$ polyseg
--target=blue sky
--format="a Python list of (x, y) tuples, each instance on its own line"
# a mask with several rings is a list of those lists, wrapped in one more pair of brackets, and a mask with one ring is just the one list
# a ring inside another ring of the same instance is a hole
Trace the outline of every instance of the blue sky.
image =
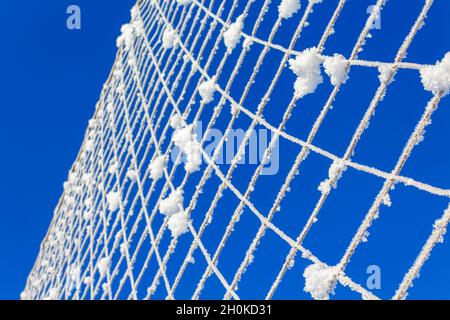
[[(0, 214), (1, 218), (0, 229), (0, 298), (17, 298), (25, 283), (26, 277), (32, 266), (62, 190), (62, 185), (81, 144), (87, 121), (92, 114), (102, 86), (108, 75), (115, 56), (115, 40), (122, 24), (129, 20), (129, 11), (134, 1), (50, 1), (19, 1), (8, 0), (0, 2), (0, 12), (3, 40), (1, 44), (2, 55), (1, 68), (2, 103), (0, 120), (1, 144), (4, 151), (0, 161)], [(66, 9), (71, 4), (78, 4), (82, 10), (82, 30), (70, 32), (66, 27)]]
[[(115, 40), (121, 25), (127, 21), (133, 1), (18, 1), (7, 0), (0, 3), (0, 16), (5, 40), (1, 43), (3, 55), (2, 98), (0, 136), (3, 153), (0, 162), (0, 298), (17, 298), (30, 271), (62, 190), (62, 184), (81, 144), (83, 134), (115, 55)], [(392, 194), (393, 207), (382, 209), (380, 218), (371, 230), (369, 242), (360, 246), (347, 269), (349, 276), (361, 284), (365, 283), (367, 265), (379, 265), (382, 271), (382, 289), (373, 292), (383, 298), (390, 298), (429, 234), (433, 223), (447, 206), (448, 200), (399, 184)], [(431, 95), (423, 90), (417, 71), (400, 70), (356, 150), (353, 160), (389, 172)], [(329, 265), (337, 263), (382, 184), (381, 179), (349, 169), (339, 182), (339, 188), (332, 193), (304, 244)], [(341, 90), (315, 141), (317, 146), (341, 156), (378, 85), (376, 69), (353, 67), (349, 81)], [(450, 188), (450, 150), (449, 145), (450, 111), (447, 97), (442, 100), (422, 143), (415, 150), (401, 174), (443, 188)], [(311, 153), (273, 222), (293, 238), (297, 236), (319, 196), (316, 185), (326, 177), (330, 161)], [(398, 48), (421, 9), (423, 1), (390, 0), (383, 11), (381, 30), (375, 30), (359, 58), (369, 60), (392, 61)], [(289, 248), (269, 230), (261, 244), (253, 263), (240, 283), (239, 292), (243, 297), (253, 298), (264, 295), (277, 273)], [(437, 0), (428, 15), (428, 20), (411, 45), (406, 62), (433, 63), (450, 50), (450, 39), (441, 35), (450, 32), (447, 18), (450, 13), (450, 2)], [(450, 277), (447, 271), (450, 263), (450, 245), (446, 242), (436, 248), (410, 294), (411, 298), (450, 298)], [(348, 56), (367, 17), (366, 8), (375, 1), (349, 0), (336, 26), (336, 32), (326, 44), (325, 54), (341, 53)], [(278, 175), (260, 177), (251, 199), (260, 212), (267, 213), (300, 148), (283, 140), (280, 144), (280, 170)], [(221, 257), (218, 267), (230, 281), (259, 225), (248, 209), (243, 215)], [(326, 76), (315, 95), (307, 96), (298, 103), (286, 128), (286, 132), (304, 139), (332, 88)], [(300, 50), (316, 45), (337, 2), (330, 0), (318, 5), (296, 48)], [(290, 96), (294, 75), (286, 69), (264, 113), (265, 118), (277, 127)], [(213, 252), (229, 218), (239, 201), (227, 190), (212, 223), (204, 237)], [(303, 270), (309, 263), (298, 256), (294, 267), (288, 272), (275, 297), (279, 299), (309, 298), (303, 291)], [(272, 50), (246, 103), (253, 111), (271, 80), (281, 54)], [(195, 265), (189, 267), (190, 276), (183, 278), (178, 291), (180, 298), (189, 298), (206, 264), (198, 251)], [(82, 11), (82, 31), (70, 31), (65, 27), (66, 9), (69, 4), (78, 4)], [(168, 275), (173, 278), (191, 240), (187, 234), (179, 243), (179, 251), (168, 264)], [(301, 13), (284, 23), (273, 42), (287, 45)], [(255, 167), (243, 167), (236, 170), (232, 182), (243, 192)], [(205, 285), (205, 296), (220, 298), (224, 292), (216, 278), (211, 277)], [(193, 215), (194, 226), (198, 227), (212, 194), (203, 195)], [(261, 48), (254, 44), (242, 72), (249, 75)], [(257, 36), (266, 40), (275, 16), (273, 9), (263, 23)], [(336, 298), (356, 298), (355, 294), (338, 285)], [(185, 196), (189, 197), (201, 175), (194, 175)], [(239, 96), (245, 83), (243, 76), (231, 92)], [(225, 111), (216, 124), (219, 129), (225, 125), (230, 115)], [(213, 176), (207, 184), (211, 191), (217, 189), (220, 180)], [(244, 129), (251, 122), (242, 114), (236, 124)], [(234, 52), (225, 68), (230, 71), (238, 55)], [(211, 116), (212, 109), (204, 111), (204, 122)], [(170, 237), (165, 237), (161, 247), (166, 248)], [(248, 19), (254, 18), (259, 1)], [(162, 288), (155, 297), (165, 297)], [(219, 59), (215, 59), (211, 68), (217, 67)]]

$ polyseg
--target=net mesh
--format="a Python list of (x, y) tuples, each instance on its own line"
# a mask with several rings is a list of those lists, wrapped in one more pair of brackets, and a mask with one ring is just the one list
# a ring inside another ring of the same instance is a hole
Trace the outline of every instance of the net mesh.
[[(325, 286), (326, 296), (337, 285), (347, 288), (366, 299), (379, 299), (377, 295), (347, 276), (346, 268), (359, 245), (366, 240), (367, 231), (379, 214), (380, 207), (390, 204), (389, 193), (396, 184), (402, 184), (421, 192), (445, 199), (450, 198), (450, 191), (401, 175), (401, 171), (424, 132), (443, 95), (437, 92), (429, 101), (390, 172), (352, 161), (354, 151), (397, 72), (406, 69), (418, 72), (425, 65), (403, 62), (408, 49), (424, 21), (434, 1), (426, 0), (391, 63), (357, 59), (373, 25), (385, 5), (385, 0), (377, 0), (345, 62), (346, 71), (356, 67), (386, 71), (353, 133), (343, 155), (339, 156), (318, 146), (314, 141), (344, 82), (333, 86), (304, 140), (284, 129), (300, 99), (287, 88), (287, 101), (276, 105), (279, 114), (272, 118), (265, 113), (285, 76), (293, 77), (286, 66), (289, 59), (300, 54), (296, 44), (317, 6), (333, 6), (332, 13), (315, 48), (321, 56), (347, 1), (343, 0), (327, 3), (316, 1), (302, 1), (304, 8), (295, 16), (293, 32), (287, 44), (276, 43), (275, 39), (286, 20), (278, 14), (279, 1), (196, 0), (186, 1), (141, 0), (133, 7), (131, 23), (124, 28), (113, 69), (104, 86), (79, 154), (73, 166), (22, 297), (32, 299), (79, 299), (222, 298), (229, 299), (252, 298), (274, 298), (297, 258), (332, 272)], [(383, 182), (337, 263), (328, 263), (305, 247), (305, 241), (327, 200), (337, 189), (337, 181), (350, 170), (374, 177)], [(276, 218), (297, 174), (302, 175), (302, 164), (313, 155), (327, 160), (330, 171), (326, 180), (330, 188), (321, 188), (320, 196), (297, 232), (286, 232), (276, 224)], [(195, 173), (183, 168), (183, 154), (179, 153), (161, 169), (162, 179), (151, 179), (153, 162), (162, 156), (169, 160), (175, 148), (170, 121), (176, 114), (195, 127), (201, 122), (206, 133), (198, 143), (204, 162)], [(275, 196), (264, 211), (250, 197), (262, 187), (258, 185), (262, 172), (278, 143), (289, 143), (297, 147), (278, 185), (271, 185)], [(404, 298), (436, 244), (441, 241), (450, 217), (450, 209), (430, 228), (431, 233), (395, 291), (393, 299)], [(174, 237), (168, 227), (170, 218), (159, 213), (161, 202), (177, 190), (184, 190), (184, 212), (189, 218), (186, 234)], [(268, 285), (259, 287), (250, 269), (258, 266), (257, 250), (268, 243), (288, 249), (280, 251), (283, 257), (267, 269)], [(239, 161), (245, 154), (251, 134), (258, 127), (270, 132), (269, 142), (256, 166), (241, 165)], [(239, 124), (246, 128), (236, 153), (227, 165), (217, 162), (230, 130)], [(245, 28), (238, 31), (241, 42), (230, 51), (224, 45), (224, 35), (241, 14)], [(223, 134), (213, 152), (206, 152), (205, 145), (213, 125), (220, 126)], [(200, 85), (210, 80), (214, 83), (214, 103), (205, 100)], [(256, 292), (237, 289), (248, 273)], [(245, 225), (245, 240), (232, 238), (240, 223)], [(172, 42), (166, 30), (174, 30)], [(265, 41), (258, 35), (264, 27)]]

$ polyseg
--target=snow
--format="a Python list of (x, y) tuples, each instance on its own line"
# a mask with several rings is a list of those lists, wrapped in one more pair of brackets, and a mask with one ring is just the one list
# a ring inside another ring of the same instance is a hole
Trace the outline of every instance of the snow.
[(248, 51), (253, 43), (253, 40), (249, 37), (247, 37), (244, 41), (242, 47), (246, 50)]
[(317, 300), (329, 300), (329, 293), (334, 293), (333, 291), (336, 284), (335, 277), (337, 273), (336, 267), (329, 267), (320, 265), (316, 263), (308, 266), (304, 271), (305, 284), (304, 291), (310, 293), (313, 298)]
[(86, 285), (90, 285), (92, 281), (91, 277), (87, 276), (83, 279), (83, 283)]
[(201, 96), (202, 100), (201, 102), (204, 104), (207, 104), (213, 101), (214, 95), (215, 90), (216, 92), (214, 79), (211, 79), (200, 84), (199, 88), (198, 88), (200, 96)]
[(187, 172), (191, 173), (199, 170), (201, 163), (201, 148), (196, 136), (193, 132), (194, 126), (192, 124), (182, 128), (176, 129), (173, 135), (172, 140), (182, 153), (186, 155), (187, 160), (184, 167)]
[(28, 291), (25, 290), (21, 292), (20, 295), (20, 300), (31, 300), (31, 298), (28, 292)]
[(176, 41), (177, 34), (175, 30), (173, 30), (169, 25), (165, 30), (162, 37), (162, 44), (163, 48), (168, 49), (175, 47)]
[(299, 53), (295, 59), (289, 59), (290, 68), (297, 76), (294, 86), (294, 94), (296, 98), (301, 98), (308, 94), (314, 93), (318, 85), (323, 82), (323, 78), (321, 74), (321, 67), (322, 59), (318, 53), (316, 48), (312, 48), (306, 49), (303, 52)]
[(89, 220), (92, 218), (93, 214), (91, 210), (86, 210), (83, 214), (83, 216), (84, 220), (88, 221)]
[(383, 65), (379, 67), (378, 68), (379, 75), (378, 77), (381, 83), (384, 83), (388, 81), (390, 73), (392, 69), (392, 66), (388, 65)]
[(92, 139), (88, 139), (86, 142), (86, 146), (85, 144), (86, 150), (88, 152), (92, 152), (94, 149), (94, 141)]
[(427, 66), (420, 70), (421, 80), (424, 87), (427, 91), (431, 91), (434, 95), (441, 93), (444, 95), (450, 94), (450, 52), (448, 52), (441, 61), (437, 61), (435, 65), (431, 66)]
[(186, 155), (187, 161), (184, 167), (186, 172), (191, 173), (198, 171), (199, 171), (201, 163), (201, 149), (200, 145), (195, 138), (194, 136), (193, 139), (187, 143), (184, 147), (183, 151)]
[(108, 209), (111, 211), (115, 211), (119, 208), (121, 200), (121, 197), (119, 192), (115, 191), (111, 191), (106, 195), (106, 199), (108, 204)]
[(244, 16), (242, 15), (237, 18), (235, 22), (230, 25), (230, 26), (224, 34), (224, 42), (227, 49), (228, 53), (231, 53), (238, 43), (239, 43), (243, 26), (243, 22)]
[(145, 27), (143, 21), (140, 19), (133, 21), (132, 26), (134, 31), (137, 36), (141, 36), (145, 35)]
[(172, 238), (176, 238), (185, 233), (188, 231), (188, 225), (189, 221), (187, 213), (184, 211), (178, 211), (180, 212), (174, 214), (169, 218), (168, 223), (168, 227), (172, 234)]
[(348, 79), (347, 68), (348, 64), (344, 56), (339, 54), (335, 54), (331, 57), (325, 58), (323, 65), (326, 73), (330, 78), (331, 83), (335, 86), (345, 83)]
[(186, 125), (184, 120), (182, 116), (177, 113), (171, 117), (170, 124), (170, 126), (174, 129), (178, 129), (183, 127)]
[(105, 258), (100, 259), (97, 264), (97, 267), (99, 271), (101, 276), (105, 276), (109, 269), (110, 265), (110, 259), (107, 257), (103, 257)]
[(165, 156), (160, 156), (152, 160), (149, 166), (150, 172), (150, 178), (155, 181), (159, 180), (163, 175), (166, 162)]
[(43, 299), (45, 300), (58, 300), (59, 298), (59, 289), (57, 288), (51, 288), (49, 291), (48, 295)]
[(132, 181), (136, 181), (138, 176), (137, 171), (133, 169), (129, 169), (126, 174), (127, 178), (131, 180)]
[(343, 161), (341, 160), (335, 160), (330, 166), (328, 172), (328, 178), (320, 183), (318, 190), (323, 193), (327, 193), (331, 191), (331, 187), (336, 188), (337, 186), (337, 181), (341, 178), (342, 174), (346, 169), (346, 167)]
[(139, 14), (139, 7), (138, 5), (134, 5), (130, 11), (131, 16), (132, 20), (136, 20), (138, 18)]
[(127, 49), (129, 49), (130, 48), (133, 41), (133, 27), (129, 24), (123, 24), (121, 28), (121, 35), (117, 38), (116, 43), (117, 47), (119, 48), (123, 46), (124, 44)]
[(159, 208), (160, 212), (165, 215), (170, 217), (171, 216), (183, 210), (183, 203), (184, 199), (183, 195), (183, 191), (179, 189), (176, 190), (172, 192), (169, 196), (161, 201)]
[(113, 113), (115, 108), (114, 104), (110, 102), (109, 104), (108, 102), (106, 109), (108, 113)]
[(301, 0), (282, 0), (279, 6), (278, 7), (278, 12), (280, 17), (284, 19), (286, 19), (291, 18), (294, 14), (298, 12), (301, 6), (300, 1)]
[(80, 278), (81, 272), (81, 270), (79, 266), (73, 265), (72, 264), (70, 272), (70, 276), (72, 281), (78, 283)]
[(112, 161), (108, 169), (108, 173), (112, 175), (113, 174), (117, 173), (119, 166), (118, 162), (114, 161)]

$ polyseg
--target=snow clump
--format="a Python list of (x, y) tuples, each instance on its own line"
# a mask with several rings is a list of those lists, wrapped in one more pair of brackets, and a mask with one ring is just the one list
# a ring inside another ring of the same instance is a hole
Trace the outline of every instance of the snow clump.
[(297, 77), (294, 86), (294, 94), (296, 98), (301, 98), (308, 94), (314, 93), (318, 85), (323, 82), (323, 78), (321, 74), (321, 67), (322, 59), (318, 53), (317, 49), (315, 47), (306, 49), (303, 52), (299, 53), (295, 59), (289, 59), (290, 68), (294, 73)]
[(344, 83), (348, 80), (347, 67), (348, 65), (346, 59), (341, 54), (335, 54), (331, 57), (325, 58), (323, 65), (326, 73), (330, 78), (332, 85), (336, 86)]
[(280, 17), (284, 19), (286, 19), (291, 18), (294, 14), (298, 12), (301, 6), (300, 1), (301, 0), (282, 0), (279, 6), (278, 7), (278, 12)]
[(243, 22), (244, 16), (242, 15), (238, 17), (234, 23), (230, 25), (230, 26), (224, 34), (224, 42), (227, 49), (228, 53), (231, 53), (238, 43), (239, 43), (243, 26)]
[(450, 52), (448, 52), (441, 61), (439, 61), (434, 65), (425, 67), (420, 70), (421, 80), (424, 87), (427, 91), (431, 91), (433, 94), (443, 93), (441, 94), (446, 95), (450, 92)]
[(310, 293), (313, 298), (317, 300), (329, 300), (329, 293), (334, 293), (334, 288), (336, 284), (335, 278), (337, 274), (337, 270), (336, 267), (329, 267), (320, 265), (316, 263), (308, 266), (304, 271), (305, 284), (304, 291)]

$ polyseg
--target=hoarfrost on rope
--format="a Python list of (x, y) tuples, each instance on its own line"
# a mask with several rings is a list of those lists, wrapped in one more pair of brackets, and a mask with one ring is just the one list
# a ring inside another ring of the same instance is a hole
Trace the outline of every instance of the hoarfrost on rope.
[(341, 54), (335, 54), (331, 57), (325, 58), (323, 65), (326, 73), (330, 78), (331, 83), (335, 86), (345, 83), (348, 79), (348, 75), (347, 70), (348, 64), (346, 60)]
[(431, 66), (427, 66), (420, 70), (421, 80), (424, 87), (427, 91), (431, 91), (435, 95), (442, 92), (446, 96), (450, 91), (450, 52), (448, 52), (441, 61), (436, 62), (436, 64)]
[(238, 43), (239, 43), (243, 26), (243, 22), (244, 16), (242, 15), (237, 18), (235, 22), (231, 24), (227, 31), (224, 34), (224, 42), (227, 49), (228, 53), (231, 53)]
[(201, 96), (203, 104), (207, 104), (214, 100), (214, 94), (216, 90), (215, 86), (215, 82), (213, 78), (210, 80), (204, 81), (204, 82), (200, 84), (199, 88), (198, 88), (200, 96)]
[(106, 199), (108, 204), (108, 209), (111, 211), (115, 211), (119, 208), (121, 200), (120, 193), (116, 191), (111, 191), (106, 195)]
[(318, 85), (323, 82), (323, 78), (321, 74), (321, 67), (322, 59), (318, 53), (316, 48), (315, 47), (309, 48), (298, 54), (296, 58), (289, 60), (290, 69), (296, 74), (297, 78), (294, 85), (294, 94), (296, 98), (301, 98), (308, 94), (314, 93)]
[(337, 267), (331, 267), (323, 266), (319, 264), (310, 264), (304, 271), (305, 284), (304, 291), (310, 293), (313, 298), (317, 300), (328, 300), (330, 293), (334, 293), (334, 288), (336, 284), (335, 278), (337, 273)]
[(286, 19), (291, 18), (294, 14), (298, 12), (301, 6), (300, 1), (301, 0), (282, 0), (279, 6), (278, 7), (278, 12), (280, 17)]
[(166, 198), (162, 200), (159, 206), (159, 209), (161, 213), (169, 217), (183, 210), (183, 203), (184, 199), (182, 190), (178, 189), (179, 190), (172, 191), (172, 193)]

